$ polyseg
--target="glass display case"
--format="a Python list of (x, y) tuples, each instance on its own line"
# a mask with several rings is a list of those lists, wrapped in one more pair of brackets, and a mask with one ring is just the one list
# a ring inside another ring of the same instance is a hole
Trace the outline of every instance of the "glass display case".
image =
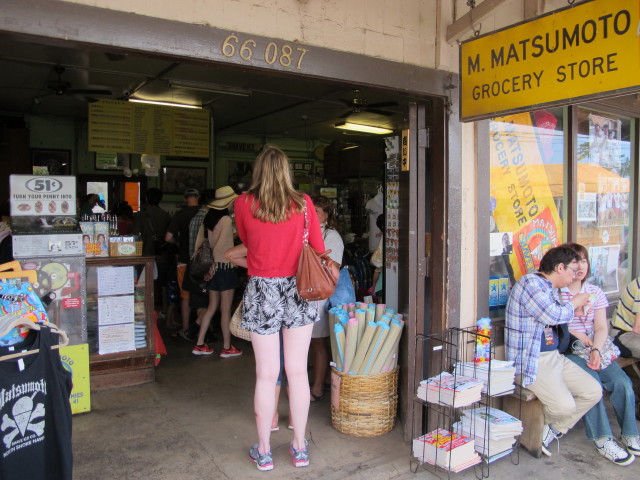
[(154, 257), (108, 257), (108, 258), (87, 258), (87, 292), (86, 296), (87, 316), (87, 333), (90, 357), (91, 389), (98, 390), (133, 385), (153, 381), (155, 353), (153, 279)]

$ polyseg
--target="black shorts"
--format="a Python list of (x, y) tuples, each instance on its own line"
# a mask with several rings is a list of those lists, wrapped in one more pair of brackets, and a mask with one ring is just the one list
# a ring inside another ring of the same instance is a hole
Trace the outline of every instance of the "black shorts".
[(278, 333), (282, 327), (287, 328), (295, 328), (310, 324), (318, 320), (318, 310), (315, 304), (307, 301), (300, 297), (296, 290), (296, 277), (277, 277), (273, 278), (250, 276), (243, 298), (242, 327), (247, 330), (262, 335), (268, 335)]
[(215, 273), (212, 279), (204, 284), (204, 288), (207, 290), (218, 291), (223, 291), (235, 289), (239, 286), (239, 282), (235, 267), (224, 265), (221, 266), (217, 266)]

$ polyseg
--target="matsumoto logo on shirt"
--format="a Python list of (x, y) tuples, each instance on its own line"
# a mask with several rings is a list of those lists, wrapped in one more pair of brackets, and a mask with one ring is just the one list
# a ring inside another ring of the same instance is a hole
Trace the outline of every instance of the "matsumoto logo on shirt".
[(2, 422), (0, 426), (4, 446), (3, 459), (17, 450), (39, 442), (44, 439), (45, 418), (45, 409), (44, 404), (37, 401), (38, 394), (46, 396), (47, 388), (45, 379), (40, 381), (14, 385), (8, 390), (3, 388), (0, 392), (0, 410), (2, 414)]

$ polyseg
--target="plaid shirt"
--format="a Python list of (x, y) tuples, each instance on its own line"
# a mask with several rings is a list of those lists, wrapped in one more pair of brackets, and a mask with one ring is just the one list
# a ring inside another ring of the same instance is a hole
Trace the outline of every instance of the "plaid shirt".
[(507, 304), (506, 315), (506, 324), (508, 328), (505, 333), (506, 355), (507, 360), (514, 361), (517, 373), (523, 375), (522, 382), (523, 386), (533, 383), (536, 378), (542, 335), (545, 326), (569, 323), (574, 317), (574, 308), (571, 303), (561, 304), (558, 299), (556, 291), (549, 280), (535, 273), (531, 273), (524, 276), (517, 282), (511, 293)]
[[(209, 208), (205, 206), (200, 208), (191, 220), (189, 226), (189, 258), (193, 257), (195, 250), (195, 244), (197, 237), (198, 232), (203, 222), (205, 217), (209, 210)], [(205, 239), (206, 237), (206, 231), (205, 233)]]

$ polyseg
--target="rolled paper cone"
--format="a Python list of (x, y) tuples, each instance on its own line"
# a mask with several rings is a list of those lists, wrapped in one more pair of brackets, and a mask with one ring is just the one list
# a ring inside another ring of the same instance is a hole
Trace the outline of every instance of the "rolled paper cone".
[(328, 313), (329, 323), (329, 327), (331, 331), (335, 322), (335, 317), (336, 307), (333, 307), (329, 309)]
[(382, 345), (383, 344), (390, 329), (389, 325), (383, 322), (378, 322), (377, 324), (376, 333), (366, 354), (361, 366), (358, 371), (358, 375), (366, 375), (370, 373), (371, 367), (375, 361)]
[(350, 311), (349, 314), (348, 313), (350, 319), (352, 318), (356, 318), (356, 316), (355, 311)]
[(361, 341), (364, 331), (366, 324), (366, 311), (362, 309), (357, 309), (356, 312), (356, 318), (358, 321), (358, 343)]
[(350, 312), (354, 312), (356, 308), (355, 303), (349, 303), (348, 306), (347, 310)]
[(397, 353), (392, 353), (385, 363), (382, 369), (382, 373), (387, 373), (391, 371), (395, 370), (396, 366), (397, 358)]
[(391, 315), (383, 314), (379, 321), (381, 321), (387, 324), (388, 325), (391, 323), (392, 319)]
[(369, 295), (363, 298), (363, 302), (368, 303), (368, 304), (373, 303), (373, 297)]
[(334, 324), (330, 326), (330, 343), (333, 363), (334, 363), (337, 367), (339, 354), (338, 349), (335, 333), (335, 326), (340, 324), (338, 323), (334, 323)]
[(382, 316), (384, 314), (386, 305), (384, 304), (377, 304), (375, 308), (375, 321), (378, 322)]
[[(401, 334), (397, 339), (394, 348), (391, 353), (388, 359), (385, 363), (386, 371), (392, 371), (396, 369), (398, 363), (399, 355), (399, 346), (401, 339)], [(401, 320), (398, 320), (402, 327), (404, 327), (405, 322)]]
[(375, 322), (375, 309), (373, 308), (368, 308), (366, 311), (366, 321), (369, 322)]
[(347, 373), (356, 375), (363, 361), (368, 350), (370, 344), (377, 330), (377, 325), (373, 322), (367, 322), (363, 335), (362, 339), (359, 341), (355, 357), (352, 364), (351, 363), (350, 369)]
[(355, 317), (349, 320), (347, 329), (346, 334), (346, 343), (344, 357), (343, 372), (349, 372), (349, 367), (352, 363), (356, 353), (357, 347), (358, 321)]
[(381, 373), (384, 365), (397, 346), (397, 341), (401, 334), (403, 327), (398, 323), (392, 322), (383, 344), (380, 346), (379, 352), (368, 373), (373, 375), (374, 374)]
[(337, 316), (338, 322), (336, 323), (340, 323), (345, 330), (349, 320), (349, 316), (348, 313), (342, 312)]
[(385, 309), (385, 314), (392, 316), (395, 314), (395, 310), (394, 309), (387, 306)]
[(336, 324), (334, 328), (334, 333), (336, 344), (338, 354), (336, 360), (336, 367), (339, 371), (343, 371), (344, 359), (344, 351), (346, 340), (345, 336), (344, 327), (340, 324)]

